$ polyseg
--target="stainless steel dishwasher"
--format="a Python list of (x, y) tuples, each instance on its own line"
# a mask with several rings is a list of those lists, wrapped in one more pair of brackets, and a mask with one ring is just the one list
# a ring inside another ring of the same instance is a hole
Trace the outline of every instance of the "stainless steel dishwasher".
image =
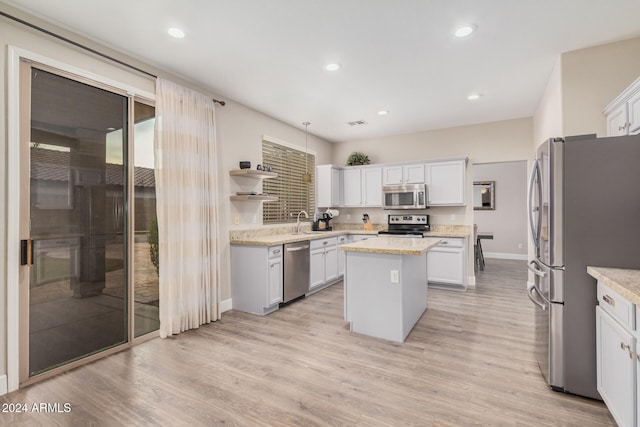
[(309, 241), (303, 241), (301, 242), (290, 243), (284, 245), (284, 266), (283, 289), (283, 304), (304, 295), (309, 291), (310, 246)]

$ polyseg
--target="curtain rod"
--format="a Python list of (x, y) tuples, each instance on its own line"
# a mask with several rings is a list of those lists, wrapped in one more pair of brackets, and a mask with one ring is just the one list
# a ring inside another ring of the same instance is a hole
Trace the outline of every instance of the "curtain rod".
[[(103, 53), (77, 42), (46, 29), (2, 11), (0, 11), (0, 15), (53, 37), (77, 47), (114, 62), (156, 79), (158, 78), (158, 76), (135, 66)], [(212, 98), (213, 102), (221, 105), (225, 107), (226, 103), (224, 100), (219, 100)]]

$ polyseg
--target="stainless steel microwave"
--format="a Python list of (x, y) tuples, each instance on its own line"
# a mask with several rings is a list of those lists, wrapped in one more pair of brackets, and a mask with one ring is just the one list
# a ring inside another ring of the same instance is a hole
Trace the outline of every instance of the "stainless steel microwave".
[(401, 185), (383, 186), (383, 209), (424, 209), (428, 207), (427, 200), (427, 188), (425, 184), (411, 184), (409, 185)]

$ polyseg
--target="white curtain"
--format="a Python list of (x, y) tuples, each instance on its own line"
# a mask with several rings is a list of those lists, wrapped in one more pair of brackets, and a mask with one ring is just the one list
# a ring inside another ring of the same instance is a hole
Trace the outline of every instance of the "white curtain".
[(156, 85), (155, 169), (157, 205), (159, 252), (160, 335), (162, 338), (220, 319), (219, 302), (219, 253), (218, 234), (216, 145), (214, 120), (215, 108), (211, 98), (158, 77)]

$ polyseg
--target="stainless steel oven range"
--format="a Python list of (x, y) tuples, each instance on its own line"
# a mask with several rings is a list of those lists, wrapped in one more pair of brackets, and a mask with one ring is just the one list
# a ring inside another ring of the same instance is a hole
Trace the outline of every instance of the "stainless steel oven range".
[(429, 215), (421, 214), (413, 214), (409, 215), (388, 215), (388, 230), (383, 230), (378, 232), (378, 235), (390, 235), (404, 237), (416, 237), (420, 238), (424, 237), (423, 233), (430, 230), (429, 219)]

